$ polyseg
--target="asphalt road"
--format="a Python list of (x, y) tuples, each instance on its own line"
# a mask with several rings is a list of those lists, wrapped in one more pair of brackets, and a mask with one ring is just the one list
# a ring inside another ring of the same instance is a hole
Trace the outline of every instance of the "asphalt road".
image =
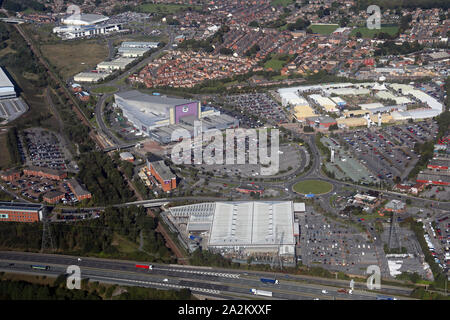
[[(32, 253), (12, 252), (0, 252), (0, 269), (7, 272), (22, 273), (46, 274), (55, 276), (66, 273), (66, 268), (70, 265), (80, 265), (82, 278), (88, 278), (92, 281), (168, 289), (175, 289), (188, 288), (194, 293), (219, 297), (232, 295), (250, 299), (250, 289), (254, 288), (273, 292), (273, 299), (310, 300), (315, 298), (324, 299), (376, 300), (377, 293), (365, 291), (359, 288), (362, 284), (357, 284), (356, 289), (352, 295), (337, 292), (338, 288), (347, 288), (344, 281), (287, 275), (278, 277), (280, 283), (276, 285), (264, 284), (258, 279), (262, 276), (271, 277), (267, 273), (246, 271), (229, 270), (200, 267), (184, 267), (177, 265), (170, 265), (154, 264), (152, 270), (148, 270), (136, 268), (134, 264), (149, 264), (145, 263), (89, 258), (83, 258), (78, 262), (78, 257)], [(405, 295), (409, 293), (408, 289), (392, 287), (385, 292), (397, 292)], [(32, 264), (51, 266), (47, 271), (30, 269)], [(326, 295), (321, 291), (326, 290)]]

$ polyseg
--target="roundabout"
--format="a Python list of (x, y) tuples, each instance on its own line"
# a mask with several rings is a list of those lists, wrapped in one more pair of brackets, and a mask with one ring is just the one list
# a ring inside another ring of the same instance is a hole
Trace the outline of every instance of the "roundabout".
[(296, 183), (293, 187), (294, 192), (296, 192), (302, 194), (307, 195), (311, 194), (318, 195), (329, 193), (333, 189), (333, 185), (331, 183), (324, 181), (319, 180), (315, 180), (311, 179), (313, 180), (307, 180)]

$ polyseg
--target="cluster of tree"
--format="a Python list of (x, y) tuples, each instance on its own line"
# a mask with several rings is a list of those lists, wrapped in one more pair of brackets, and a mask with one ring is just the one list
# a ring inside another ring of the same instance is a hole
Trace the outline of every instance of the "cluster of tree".
[(95, 146), (94, 142), (90, 139), (89, 135), (90, 131), (89, 127), (81, 124), (79, 118), (74, 114), (72, 102), (64, 94), (64, 89), (55, 84), (51, 83), (54, 88), (58, 90), (59, 96), (50, 91), (51, 98), (55, 106), (58, 111), (63, 122), (64, 128), (64, 134), (67, 136), (68, 140), (78, 145), (79, 151), (83, 153), (89, 151), (94, 150)]
[(361, 207), (357, 206), (350, 205), (352, 206), (346, 206), (341, 212), (341, 214), (350, 215), (361, 215), (362, 213), (363, 212)]
[(5, 24), (0, 24), (0, 50), (7, 47), (6, 39), (7, 41), (9, 38), (9, 33), (8, 29)]
[[(414, 151), (420, 155), (419, 161), (417, 162), (415, 166), (411, 171), (408, 176), (410, 178), (415, 177), (420, 171), (424, 169), (428, 162), (433, 158), (434, 150), (434, 141), (430, 141), (423, 143), (416, 143), (414, 146)], [(439, 130), (436, 139), (437, 140), (443, 137), (448, 131), (450, 124), (450, 111), (445, 111), (437, 117), (438, 126)]]
[(131, 201), (135, 200), (133, 193), (128, 187), (126, 182), (117, 169), (117, 166), (109, 156), (101, 152), (91, 152), (89, 153), (85, 153), (80, 156), (79, 164), (80, 172), (78, 173), (78, 177), (92, 194), (93, 196), (93, 202), (100, 205), (108, 205)]
[(411, 44), (410, 42), (403, 42), (402, 45), (397, 45), (396, 46), (395, 41), (385, 41), (384, 43), (380, 43), (374, 53), (375, 56), (398, 55), (402, 55), (411, 53), (419, 51), (423, 49), (423, 46), (421, 45), (416, 41)]
[(105, 285), (98, 282), (91, 282), (87, 279), (82, 280), (81, 290), (71, 290), (66, 287), (67, 275), (61, 275), (51, 284), (41, 284), (20, 280), (0, 280), (0, 300), (103, 300), (107, 299), (120, 300), (189, 300), (193, 298), (189, 289), (173, 290), (163, 290), (152, 288), (120, 286), (123, 291), (120, 295), (112, 297), (113, 293), (120, 287), (116, 285)]
[(14, 70), (17, 70), (19, 74), (28, 73), (36, 74), (37, 78), (32, 80), (26, 79), (34, 86), (41, 88), (45, 87), (47, 84), (47, 79), (44, 67), (39, 63), (22, 37), (11, 25), (2, 24), (0, 33), (2, 36), (3, 41), (1, 46), (6, 47), (7, 36), (11, 41), (9, 47), (13, 50), (7, 54), (0, 57), (0, 64), (8, 67)]
[(37, 1), (33, 0), (4, 0), (3, 3), (3, 8), (10, 11), (20, 12), (25, 10), (30, 9), (41, 12), (46, 11), (47, 8), (41, 3)]
[(189, 260), (192, 265), (203, 266), (210, 266), (214, 267), (227, 268), (237, 267), (240, 265), (233, 262), (229, 259), (224, 258), (221, 254), (217, 253), (213, 253), (207, 250), (203, 250), (197, 249), (192, 254), (189, 259)]
[(224, 42), (224, 38), (225, 33), (229, 32), (230, 28), (224, 24), (215, 34), (204, 40), (196, 40), (192, 39), (186, 40), (179, 44), (178, 48), (184, 49), (188, 49), (192, 50), (197, 51), (201, 50), (206, 52), (210, 52), (214, 51), (214, 47), (220, 46)]
[[(163, 237), (156, 231), (158, 220), (147, 215), (145, 208), (139, 207), (117, 208), (107, 207), (99, 218), (69, 223), (57, 223), (49, 225), (56, 252), (67, 254), (104, 256), (145, 260), (167, 263), (174, 263), (175, 261), (170, 250), (165, 245)], [(0, 247), (7, 249), (37, 251), (41, 248), (42, 234), (42, 223), (3, 223), (0, 227)], [(114, 244), (115, 237), (120, 236), (136, 244), (140, 243), (141, 231), (143, 235), (144, 240), (143, 247), (146, 253), (137, 251), (124, 253)]]
[(268, 21), (263, 24), (262, 27), (269, 28), (275, 28), (273, 29), (279, 28), (285, 25), (286, 25), (285, 15), (283, 14), (282, 14), (275, 20)]
[(178, 20), (171, 17), (167, 17), (166, 19), (166, 23), (169, 25), (180, 25), (180, 22)]
[(331, 11), (330, 12), (330, 8), (324, 8), (322, 5), (317, 12), (317, 13), (319, 17), (320, 18), (324, 18), (322, 17), (330, 15)]
[(220, 54), (227, 55), (231, 55), (235, 52), (233, 50), (225, 47), (222, 47), (219, 51)]
[(401, 17), (400, 22), (400, 32), (403, 32), (409, 28), (409, 24), (412, 20), (412, 16), (409, 14)]
[(135, 7), (128, 4), (117, 4), (112, 8), (111, 13), (112, 15), (116, 15), (122, 13), (130, 11), (134, 11), (135, 9)]
[(411, 292), (411, 297), (423, 300), (450, 300), (450, 297), (436, 292), (431, 292), (422, 287), (413, 290), (412, 294)]
[(12, 128), (8, 130), (7, 137), (7, 145), (8, 151), (10, 155), (11, 161), (11, 163), (14, 167), (14, 165), (21, 164), (21, 157), (19, 153), (18, 146), (19, 137), (18, 136), (18, 131), (16, 127), (12, 127)]
[(3, 191), (0, 191), (0, 201), (11, 201), (15, 199), (14, 197), (13, 197), (9, 194)]
[(388, 248), (390, 247), (386, 244), (384, 244), (384, 250), (385, 254), (405, 254), (407, 253), (407, 249), (405, 247), (397, 248)]
[(424, 231), (422, 222), (416, 222), (411, 216), (403, 221), (402, 225), (407, 225), (414, 233), (421, 247), (423, 253), (425, 257), (425, 261), (429, 264), (434, 277), (434, 283), (429, 287), (444, 289), (447, 281), (447, 276), (436, 262), (430, 252), (427, 244), (424, 237)]
[(401, 274), (396, 276), (396, 280), (397, 279), (405, 281), (409, 281), (413, 283), (416, 283), (422, 280), (422, 277), (416, 272), (412, 273), (406, 272), (402, 272)]
[(312, 23), (308, 20), (305, 20), (301, 18), (298, 18), (295, 23), (288, 24), (287, 28), (291, 31), (300, 30), (304, 30)]
[(329, 130), (330, 131), (334, 131), (339, 129), (337, 124), (332, 124), (334, 125), (330, 125)]
[(54, 286), (32, 283), (24, 281), (0, 280), (0, 300), (101, 300), (100, 296), (94, 293), (90, 293), (85, 290), (71, 290), (61, 286)]
[(133, 287), (127, 287), (126, 292), (123, 293), (113, 298), (115, 300), (188, 300), (192, 299), (191, 293), (189, 289), (182, 289), (178, 291), (174, 290), (160, 290), (151, 288)]
[(245, 56), (249, 57), (253, 56), (258, 52), (260, 51), (260, 46), (258, 44), (254, 44), (256, 45), (253, 45), (250, 49), (245, 52)]
[(255, 21), (251, 21), (249, 24), (249, 28), (250, 27), (256, 28), (259, 27), (259, 23), (258, 22), (254, 20)]
[(300, 269), (300, 274), (309, 275), (317, 277), (326, 278), (332, 278), (333, 276), (333, 274), (328, 270), (321, 267), (312, 267), (308, 268), (304, 268)]
[(330, 149), (323, 144), (320, 139), (323, 136), (320, 132), (316, 134), (315, 138), (315, 142), (320, 152), (325, 156), (326, 156), (326, 161), (330, 161), (331, 157), (331, 153)]

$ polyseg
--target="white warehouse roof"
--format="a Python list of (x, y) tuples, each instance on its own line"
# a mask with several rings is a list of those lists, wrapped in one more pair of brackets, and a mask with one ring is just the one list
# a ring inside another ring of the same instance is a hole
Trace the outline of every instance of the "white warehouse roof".
[(15, 97), (15, 92), (13, 83), (11, 81), (5, 73), (1, 67), (0, 68), (0, 97), (3, 96), (9, 96), (14, 95)]
[(298, 95), (296, 92), (292, 92), (288, 91), (287, 92), (279, 90), (279, 93), (282, 100), (282, 105), (285, 106), (289, 104), (292, 106), (296, 106), (300, 105), (305, 106), (309, 106), (309, 103), (303, 97)]
[(281, 244), (286, 245), (295, 245), (294, 230), (293, 203), (290, 201), (255, 201), (253, 202), (217, 202), (209, 239), (209, 246), (272, 246)]

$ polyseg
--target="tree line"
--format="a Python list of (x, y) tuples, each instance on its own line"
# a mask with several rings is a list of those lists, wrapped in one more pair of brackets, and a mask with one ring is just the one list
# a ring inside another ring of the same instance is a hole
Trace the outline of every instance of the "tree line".
[[(164, 263), (173, 263), (177, 261), (166, 246), (162, 235), (157, 232), (158, 220), (147, 215), (145, 207), (114, 208), (109, 206), (98, 218), (68, 223), (52, 223), (49, 227), (56, 253), (84, 256), (88, 255), (104, 257), (152, 261)], [(28, 223), (2, 222), (0, 226), (0, 249), (8, 249), (30, 251), (36, 252), (41, 248), (42, 234), (42, 223)], [(120, 250), (121, 243), (116, 242), (118, 236), (138, 246), (142, 231), (144, 240), (143, 247), (146, 253), (138, 251), (125, 251)]]
[(12, 128), (8, 130), (7, 137), (7, 148), (11, 159), (11, 163), (9, 163), (13, 166), (21, 164), (21, 157), (19, 153), (18, 146), (19, 139), (18, 135), (18, 131), (16, 127), (12, 127)]
[[(91, 282), (87, 279), (83, 279), (81, 289), (77, 290), (71, 290), (66, 287), (66, 275), (61, 275), (51, 284), (46, 284), (32, 283), (28, 281), (18, 280), (0, 280), (0, 300), (107, 300), (111, 299), (116, 300), (189, 300), (193, 298), (189, 289), (173, 290), (164, 290), (152, 288), (134, 287), (111, 285), (105, 285), (98, 282)], [(123, 292), (113, 297), (114, 292), (123, 288)]]
[(81, 154), (78, 162), (80, 170), (78, 174), (78, 177), (92, 194), (92, 201), (97, 204), (102, 205), (109, 205), (133, 201), (136, 199), (133, 193), (129, 188), (125, 180), (119, 171), (117, 165), (107, 154), (100, 152), (92, 152)]

